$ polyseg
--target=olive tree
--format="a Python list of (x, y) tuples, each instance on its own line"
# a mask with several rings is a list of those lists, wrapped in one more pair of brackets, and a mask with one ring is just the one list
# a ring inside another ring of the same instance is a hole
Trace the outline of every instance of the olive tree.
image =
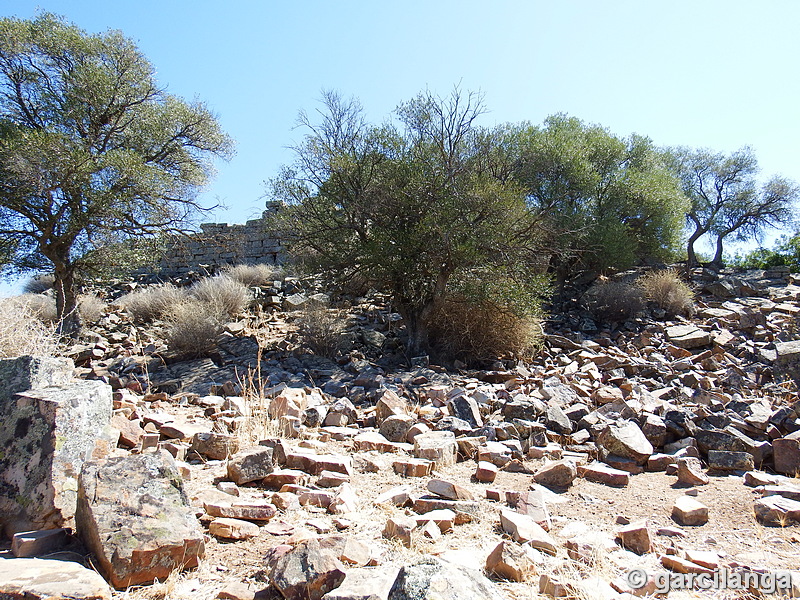
[(428, 348), (428, 320), (434, 307), (457, 282), (475, 286), (488, 279), (513, 278), (520, 280), (538, 249), (536, 228), (526, 207), (524, 190), (512, 183), (502, 181), (483, 168), (480, 157), (487, 144), (483, 130), (475, 122), (484, 110), (480, 95), (456, 90), (444, 99), (425, 91), (396, 109), (397, 121), (376, 125), (367, 122), (360, 104), (327, 91), (318, 123), (302, 113), (300, 120), (309, 133), (296, 148), (296, 161), (274, 181), (274, 194), (286, 203), (282, 226), (294, 251), (314, 266), (345, 281), (358, 276), (389, 292), (407, 327), (409, 352), (414, 355)]
[(181, 230), (200, 208), (196, 194), (211, 174), (213, 156), (227, 157), (233, 146), (208, 108), (200, 102), (188, 102), (169, 94), (156, 83), (154, 68), (132, 41), (116, 30), (93, 35), (47, 12), (32, 20), (0, 19), (0, 245), (10, 249), (10, 262), (18, 269), (40, 268), (47, 264), (54, 272), (58, 313), (63, 333), (75, 333), (80, 326), (76, 303), (75, 278), (88, 259), (104, 253), (104, 241)]
[(688, 264), (695, 267), (698, 263), (694, 245), (705, 233), (715, 237), (715, 254), (710, 264), (722, 266), (724, 241), (729, 235), (741, 241), (758, 237), (766, 228), (792, 224), (794, 207), (800, 191), (795, 183), (783, 177), (775, 176), (762, 185), (757, 184), (758, 162), (752, 149), (744, 147), (727, 156), (704, 149), (675, 148), (671, 150), (672, 165), (681, 180), (684, 191), (691, 200), (691, 205), (685, 214), (690, 230), (687, 245)]
[(530, 207), (550, 235), (550, 266), (560, 281), (582, 269), (602, 270), (627, 268), (645, 259), (661, 259), (669, 257), (680, 245), (684, 217), (688, 203), (674, 174), (667, 169), (662, 156), (649, 139), (635, 134), (625, 138), (618, 137), (599, 125), (587, 124), (577, 118), (558, 114), (547, 118), (542, 126), (520, 124), (514, 132), (513, 176), (526, 190)]

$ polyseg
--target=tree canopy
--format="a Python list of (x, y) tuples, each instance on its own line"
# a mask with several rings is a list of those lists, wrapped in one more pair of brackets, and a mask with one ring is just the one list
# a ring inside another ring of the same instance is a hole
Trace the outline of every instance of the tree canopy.
[(672, 256), (680, 245), (683, 221), (688, 204), (674, 175), (666, 168), (661, 154), (649, 139), (638, 135), (621, 138), (596, 125), (589, 125), (576, 118), (558, 114), (548, 117), (542, 126), (520, 125), (516, 129), (517, 147), (513, 176), (526, 190), (531, 210), (540, 216), (543, 226), (551, 235), (551, 268), (561, 279), (579, 269), (626, 269), (644, 259), (662, 259)]
[(78, 326), (74, 277), (109, 239), (146, 235), (184, 227), (192, 215), (201, 209), (195, 196), (213, 172), (212, 157), (227, 157), (233, 148), (230, 138), (224, 134), (212, 112), (201, 102), (188, 102), (169, 94), (155, 82), (154, 69), (132, 41), (116, 30), (90, 35), (56, 15), (45, 13), (32, 20), (0, 19), (0, 246), (9, 249), (11, 264), (21, 270), (51, 265), (55, 275), (58, 314), (64, 331), (74, 332)]
[(456, 91), (443, 99), (425, 91), (397, 108), (397, 123), (367, 124), (360, 103), (326, 92), (319, 124), (301, 114), (301, 122), (310, 132), (296, 149), (297, 161), (275, 181), (274, 193), (287, 204), (284, 227), (295, 249), (317, 268), (345, 279), (360, 276), (390, 291), (409, 332), (408, 349), (415, 354), (427, 347), (427, 319), (436, 304), (453, 285), (470, 285), (485, 278), (526, 280), (522, 275), (539, 249), (536, 229), (526, 206), (524, 190), (512, 182), (502, 182), (485, 170), (481, 157), (487, 141), (475, 121), (484, 110), (481, 95)]
[(708, 233), (715, 237), (716, 247), (712, 264), (721, 265), (723, 257), (723, 242), (729, 235), (739, 240), (758, 238), (765, 228), (792, 224), (794, 208), (800, 190), (795, 183), (783, 177), (775, 176), (759, 187), (757, 179), (758, 162), (751, 148), (745, 147), (734, 152), (727, 156), (704, 149), (694, 150), (681, 147), (670, 150), (673, 168), (680, 178), (683, 190), (692, 202), (685, 216), (691, 230), (687, 245), (688, 264), (695, 267), (698, 263), (694, 245), (699, 238)]

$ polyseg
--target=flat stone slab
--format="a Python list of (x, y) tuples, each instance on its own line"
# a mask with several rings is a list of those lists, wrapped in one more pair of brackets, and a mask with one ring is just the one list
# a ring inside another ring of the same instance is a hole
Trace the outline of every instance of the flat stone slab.
[(690, 349), (705, 346), (710, 344), (712, 340), (710, 333), (704, 331), (692, 325), (679, 325), (666, 328), (666, 334), (669, 340), (676, 346), (686, 349)]
[(71, 600), (111, 600), (112, 594), (110, 587), (100, 574), (74, 562), (44, 559), (20, 558), (0, 560), (0, 598), (23, 598), (27, 600), (50, 600), (54, 598), (64, 598), (67, 591)]

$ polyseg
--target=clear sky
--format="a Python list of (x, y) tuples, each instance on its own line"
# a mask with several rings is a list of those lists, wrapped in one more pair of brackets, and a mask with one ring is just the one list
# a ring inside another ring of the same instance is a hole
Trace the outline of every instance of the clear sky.
[(778, 173), (800, 182), (796, 145), (800, 137), (798, 63), (800, 59), (800, 1), (634, 0), (491, 0), (367, 0), (221, 1), (195, 0), (3, 0), (0, 15), (31, 19), (39, 9), (59, 14), (91, 33), (117, 28), (134, 40), (157, 68), (159, 83), (181, 97), (206, 101), (238, 146), (233, 160), (218, 164), (218, 174), (202, 197), (207, 204), (221, 201), (228, 206), (207, 220), (238, 222), (261, 215), (266, 181), (293, 157), (287, 148), (304, 134), (295, 127), (298, 110), (318, 108), (321, 89), (334, 89), (359, 98), (373, 121), (384, 120), (398, 104), (426, 88), (445, 95), (458, 83), (463, 90), (482, 90), (488, 110), (483, 125), (524, 120), (539, 123), (549, 115), (560, 111), (603, 126), (619, 136), (637, 132), (662, 145), (685, 145), (729, 152), (748, 144), (754, 148), (765, 177)]

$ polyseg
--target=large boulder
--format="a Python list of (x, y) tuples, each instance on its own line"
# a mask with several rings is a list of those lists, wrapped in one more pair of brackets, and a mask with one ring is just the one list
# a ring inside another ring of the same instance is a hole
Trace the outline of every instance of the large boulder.
[[(79, 473), (84, 462), (90, 458), (105, 456), (115, 444), (110, 427), (112, 404), (112, 390), (107, 384), (96, 381), (68, 381), (72, 371), (71, 362), (57, 359), (24, 357), (15, 359), (0, 360), (0, 377), (6, 376), (0, 396), (0, 477), (0, 525), (7, 535), (26, 530), (54, 528), (72, 525), (76, 505)], [(28, 384), (36, 387), (22, 390)]]
[(76, 526), (78, 534), (97, 558), (99, 568), (111, 585), (119, 589), (166, 579), (173, 570), (196, 567), (204, 552), (204, 537), (183, 489), (182, 481), (173, 458), (166, 452), (160, 452), (118, 457), (85, 463), (79, 484)]

